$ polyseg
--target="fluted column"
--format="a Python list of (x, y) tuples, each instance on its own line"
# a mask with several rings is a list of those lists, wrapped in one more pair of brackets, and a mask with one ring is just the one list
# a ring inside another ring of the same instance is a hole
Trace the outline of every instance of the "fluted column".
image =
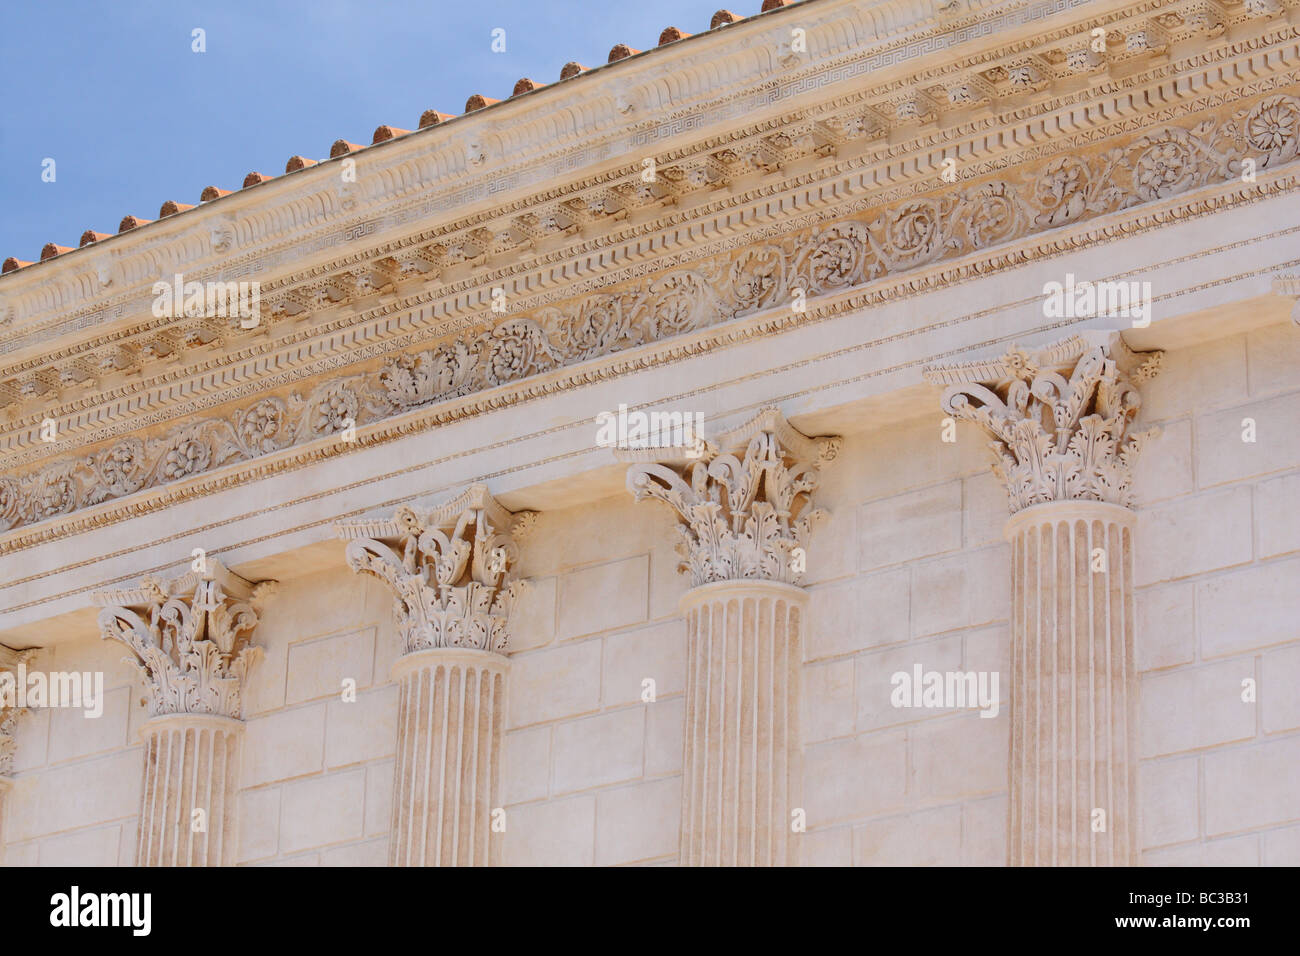
[(1006, 484), (1012, 514), (1004, 532), (1011, 545), (1012, 615), (1008, 860), (1011, 865), (1130, 865), (1137, 862), (1136, 731), (1136, 683), (1134, 647), (1132, 466), (1145, 436), (1128, 431), (1141, 403), (1136, 385), (1157, 372), (1159, 352), (1142, 363), (1115, 336), (1074, 337), (1037, 352), (1013, 348), (1002, 360), (926, 370), (930, 381), (948, 385), (941, 402), (947, 414), (980, 424), (993, 438), (997, 473)]
[(169, 581), (147, 577), (138, 589), (96, 593), (94, 600), (105, 607), (99, 617), (102, 638), (120, 641), (130, 648), (146, 689), (150, 718), (141, 728), (145, 756), (136, 861), (139, 866), (216, 866), (236, 863), (236, 809), (240, 755), (244, 723), (240, 720), (243, 682), (262, 651), (250, 643), (262, 605), (274, 589), (273, 581), (254, 585), (225, 568), (220, 562), (208, 558), (202, 568)]
[(533, 523), (535, 512), (512, 514), (499, 505), (483, 485), (475, 485), (457, 498), (429, 512), (403, 506), (391, 519), (350, 521), (335, 525), (339, 536), (348, 539), (347, 559), (353, 570), (374, 575), (387, 583), (395, 595), (394, 612), (403, 653), (392, 670), (399, 687), (398, 728), (389, 856), (391, 866), (451, 866), (494, 865), (499, 862), (501, 828), (494, 828), (494, 813), (500, 806), (500, 762), (504, 724), (510, 610), (523, 583), (515, 579), (519, 540)]
[(458, 865), (497, 865), (499, 841), (491, 839), (491, 813), (499, 805), (501, 744), (504, 719), (505, 683), (509, 660), (498, 653), (472, 649), (434, 648), (404, 655), (394, 667), (393, 676), (399, 685), (399, 738), (395, 776), (399, 798), (395, 800), (390, 863), (395, 866)]
[(32, 651), (18, 651), (0, 644), (0, 863), (3, 863), (5, 843), (5, 804), (13, 783), (12, 778), (16, 745), (14, 734), (18, 720), (28, 712), (28, 708), (19, 705), (18, 685), (22, 676), (22, 667), (31, 656)]
[[(824, 515), (810, 506), (820, 467), (836, 457), (838, 438), (808, 438), (792, 428), (776, 409), (768, 409), (745, 425), (677, 456), (631, 467), (627, 485), (637, 499), (653, 497), (672, 505), (680, 519), (682, 570), (690, 572), (693, 585), (679, 604), (687, 625), (687, 670), (680, 864), (690, 866), (791, 865), (797, 861), (796, 811), (801, 812), (802, 765), (799, 726), (799, 694), (808, 593), (799, 584), (808, 561), (807, 546), (813, 525)], [(621, 456), (632, 460), (663, 452), (636, 452)]]
[(214, 715), (178, 714), (150, 719), (142, 732), (145, 748), (144, 790), (137, 845), (137, 866), (227, 866), (235, 864), (235, 810), (238, 793), (237, 777), (244, 722)]

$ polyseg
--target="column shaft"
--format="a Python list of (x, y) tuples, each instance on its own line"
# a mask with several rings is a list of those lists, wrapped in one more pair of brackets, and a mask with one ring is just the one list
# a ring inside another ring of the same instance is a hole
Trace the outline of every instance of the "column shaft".
[(227, 866), (236, 864), (235, 813), (239, 787), (237, 781), (243, 722), (229, 718), (207, 715), (183, 714), (152, 719), (142, 727), (145, 755), (137, 850), (137, 866)]
[(1133, 511), (1113, 504), (1062, 500), (1019, 511), (1008, 523), (1006, 533), (1012, 548), (1012, 669), (1009, 858), (1010, 865), (1132, 865), (1135, 861), (1136, 777), (1133, 573)]
[(498, 841), (491, 838), (492, 811), (499, 806), (501, 744), (505, 717), (505, 680), (509, 662), (501, 655), (486, 651), (435, 648), (406, 654), (394, 666), (394, 678), (399, 685), (398, 736), (391, 833), (390, 866), (449, 866), (496, 865), (499, 856)]
[(771, 582), (724, 581), (694, 588), (683, 597), (682, 608), (687, 624), (687, 663), (681, 865), (789, 865), (795, 862), (795, 842), (791, 838), (791, 811), (798, 806), (802, 778), (798, 726), (803, 623), (808, 593), (793, 585)]
[(5, 806), (8, 792), (12, 789), (13, 783), (12, 779), (4, 775), (0, 775), (0, 865), (4, 863), (6, 836), (5, 835)]

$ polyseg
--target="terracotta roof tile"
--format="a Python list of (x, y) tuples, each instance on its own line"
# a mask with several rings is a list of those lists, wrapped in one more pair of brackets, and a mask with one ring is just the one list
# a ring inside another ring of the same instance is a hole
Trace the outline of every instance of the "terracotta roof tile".
[(430, 127), (453, 118), (453, 114), (447, 114), (431, 109), (427, 109), (421, 116), (418, 128), (422, 129)]
[(33, 264), (29, 261), (23, 261), (11, 256), (5, 259), (2, 266), (0, 264), (0, 274), (8, 273), (16, 270), (28, 265)]
[(626, 44), (620, 43), (611, 48), (607, 62), (612, 63), (617, 61), (640, 53), (641, 51), (632, 48)]
[(710, 23), (710, 29), (716, 29), (721, 26), (737, 22), (743, 18), (725, 9), (714, 13)]
[(382, 142), (407, 134), (411, 130), (402, 129), (386, 125), (380, 125), (374, 132), (372, 138), (372, 145)]
[(498, 103), (499, 100), (487, 98), (479, 94), (474, 94), (469, 97), (466, 102), (465, 111), (467, 113)]
[(208, 202), (222, 197), (231, 194), (232, 190), (224, 190), (214, 186), (208, 186), (201, 192), (200, 202)]
[(247, 174), (243, 181), (243, 188), (248, 188), (274, 178), (266, 175), (259, 172), (254, 171)]
[(80, 237), (79, 247), (84, 247), (95, 242), (108, 238), (112, 234), (101, 233), (91, 230), (86, 230)]
[(663, 46), (673, 42), (687, 38), (692, 35), (686, 33), (675, 27), (671, 26), (662, 31), (658, 42), (658, 46)]
[(178, 203), (170, 199), (162, 204), (158, 218), (161, 218), (194, 208), (192, 205)]
[(528, 78), (522, 78), (516, 82), (511, 96), (516, 96), (542, 88), (545, 84), (538, 83)]
[(294, 172), (301, 169), (316, 165), (316, 161), (304, 157), (300, 155), (294, 155), (286, 163), (285, 172), (286, 174)]
[(576, 76), (583, 72), (585, 72), (587, 68), (575, 61), (570, 61), (563, 66), (560, 75), (560, 79), (563, 80)]
[(52, 242), (46, 244), (42, 249), (40, 256), (40, 261), (44, 261), (65, 252), (71, 251), (72, 247), (60, 246)]
[(332, 145), (330, 151), (330, 158), (336, 158), (359, 150), (363, 148), (361, 145), (348, 142), (342, 139), (338, 139)]
[(151, 221), (142, 219), (133, 215), (127, 215), (121, 221), (119, 225), (119, 234), (147, 224)]

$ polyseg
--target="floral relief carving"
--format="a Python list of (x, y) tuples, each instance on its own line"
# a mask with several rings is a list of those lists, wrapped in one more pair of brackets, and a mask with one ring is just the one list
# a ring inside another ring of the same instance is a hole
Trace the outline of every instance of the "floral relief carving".
[(256, 454), (266, 454), (283, 446), (287, 412), (285, 403), (275, 398), (267, 398), (259, 401), (239, 413), (236, 419), (236, 435), (241, 446)]
[(927, 378), (935, 384), (948, 384), (940, 402), (945, 413), (979, 425), (994, 439), (990, 444), (996, 456), (994, 471), (1005, 484), (1011, 512), (1050, 501), (1092, 500), (1132, 507), (1132, 467), (1147, 435), (1131, 433), (1130, 427), (1141, 405), (1137, 384), (1153, 376), (1159, 368), (1161, 353), (1141, 356), (1146, 360), (1129, 374), (1121, 369), (1109, 345), (1092, 345), (1077, 335), (1048, 348), (1032, 352), (1015, 346), (999, 360), (928, 369)]
[(410, 410), (503, 385), (788, 303), (799, 293), (819, 295), (845, 290), (949, 258), (1014, 242), (1043, 231), (1238, 178), (1247, 159), (1263, 169), (1294, 161), (1300, 148), (1300, 97), (1275, 93), (1249, 105), (1224, 107), (1218, 115), (1183, 126), (1149, 131), (1090, 154), (1059, 155), (933, 196), (908, 198), (870, 214), (812, 227), (776, 240), (754, 244), (530, 314), (483, 315), (483, 326), (385, 360), (381, 368), (320, 384), (308, 395), (264, 396), (227, 416), (178, 427), (158, 439), (123, 439), (90, 455), (58, 460), (0, 483), (0, 531), (57, 517), (82, 508), (343, 432), (350, 423), (358, 428)]
[(208, 714), (238, 719), (241, 715), (241, 695), (244, 678), (263, 652), (250, 641), (264, 603), (276, 589), (273, 581), (254, 584), (226, 569), (220, 562), (209, 558), (202, 573), (192, 571), (173, 579), (145, 578), (137, 589), (97, 592), (92, 599), (104, 608), (99, 614), (100, 637), (124, 643), (134, 654), (126, 660), (138, 669), (146, 689), (150, 716), (177, 714)]
[(391, 519), (344, 521), (335, 525), (337, 536), (349, 540), (345, 557), (354, 571), (370, 574), (385, 582), (394, 594), (394, 615), (403, 654), (433, 648), (464, 648), (506, 653), (509, 641), (508, 623), (510, 609), (525, 584), (517, 579), (518, 543), (532, 526), (535, 512), (511, 513), (498, 504), (483, 485), (474, 485), (460, 496), (433, 510), (399, 507)]
[(810, 505), (822, 468), (837, 456), (840, 440), (834, 437), (808, 438), (792, 428), (776, 409), (768, 408), (749, 423), (706, 444), (705, 454), (697, 460), (636, 464), (630, 467), (626, 484), (638, 501), (650, 497), (667, 503), (678, 515), (680, 571), (690, 573), (693, 587), (718, 581), (755, 579), (799, 584), (806, 566), (808, 542), (814, 525), (825, 517), (825, 512)]
[(464, 394), (471, 384), (470, 374), (475, 364), (473, 355), (464, 343), (458, 341), (413, 355), (402, 355), (388, 363), (379, 374), (377, 380), (383, 398), (393, 409), (405, 409)]
[[(1237, 114), (1235, 120), (1244, 126), (1244, 134), (1247, 150), (1264, 154), (1257, 161), (1262, 168), (1294, 160), (1300, 147), (1300, 101), (1296, 97), (1280, 95), (1270, 97), (1250, 108)], [(1234, 176), (1241, 165), (1239, 160), (1233, 159), (1232, 165)]]

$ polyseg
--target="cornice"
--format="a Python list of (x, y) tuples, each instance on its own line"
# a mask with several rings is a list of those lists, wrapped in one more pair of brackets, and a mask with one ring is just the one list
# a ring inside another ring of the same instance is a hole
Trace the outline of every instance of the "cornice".
[[(902, 64), (933, 60), (937, 65), (852, 96), (854, 104), (889, 96), (903, 85), (913, 86), (1022, 54), (1031, 41), (1022, 38), (992, 52), (983, 49), (974, 59), (952, 57), (953, 47), (989, 41), (990, 35), (1038, 24), (1049, 28), (1031, 43), (1052, 45), (1078, 37), (1078, 25), (1052, 25), (1061, 15), (1087, 12), (1087, 23), (1100, 23), (1116, 30), (1116, 43), (1132, 25), (1148, 15), (1177, 19), (1189, 2), (1131, 4), (1117, 10), (1114, 4), (1084, 3), (1080, 0), (1055, 0), (1037, 3), (984, 4), (966, 20), (932, 15), (915, 20), (917, 29), (888, 42), (872, 42), (892, 32), (884, 9), (907, 10), (916, 17), (927, 4), (859, 5), (836, 3), (805, 5), (774, 12), (785, 15), (785, 28), (750, 20), (726, 28), (724, 37), (708, 37), (710, 54), (690, 56), (689, 45), (678, 51), (663, 51), (658, 63), (672, 70), (671, 90), (666, 89), (661, 77), (643, 71), (626, 75), (622, 87), (606, 78), (584, 96), (560, 83), (543, 97), (502, 114), (497, 125), (519, 131), (520, 141), (502, 155), (530, 155), (527, 167), (488, 161), (476, 170), (461, 162), (456, 174), (478, 181), (473, 191), (480, 200), (499, 195), (507, 204), (419, 234), (420, 242), (467, 230), (529, 206), (554, 205), (557, 198), (627, 178), (627, 170), (611, 171), (556, 187), (570, 170), (589, 168), (617, 155), (627, 155), (637, 172), (644, 145), (663, 139), (666, 151), (656, 151), (657, 160), (665, 164), (694, 155), (695, 145), (667, 146), (668, 141), (694, 129), (715, 129), (731, 120), (742, 122), (758, 108), (786, 102), (805, 110), (810, 93), (865, 76), (888, 76)], [(407, 240), (393, 231), (411, 222), (433, 218), (474, 200), (468, 193), (452, 191), (420, 165), (433, 162), (427, 135), (421, 148), (403, 141), (438, 132), (439, 149), (460, 142), (440, 127), (374, 146), (360, 154), (374, 168), (360, 178), (375, 186), (374, 195), (350, 197), (357, 209), (365, 207), (365, 215), (344, 215), (348, 221), (336, 225), (342, 209), (330, 164), (323, 162), (293, 175), (303, 180), (293, 191), (274, 181), (256, 186), (262, 194), (232, 196), (178, 216), (175, 222), (161, 221), (116, 241), (121, 248), (107, 259), (94, 246), (70, 254), (67, 264), (54, 260), (40, 265), (47, 310), (57, 311), (60, 324), (102, 325), (121, 321), (148, 309), (147, 287), (160, 276), (180, 271), (192, 277), (231, 280), (256, 273), (271, 291), (328, 274), (369, 254), (363, 249), (295, 274), (285, 274), (283, 266), (313, 259), (332, 247), (364, 245), (365, 238), (387, 230), (390, 239), (376, 247), (380, 253), (406, 247)], [(549, 113), (563, 113), (566, 102), (613, 102), (626, 83), (642, 84), (646, 98), (629, 122), (615, 113), (616, 125), (596, 120), (561, 131), (547, 124), (543, 102), (555, 106)], [(818, 61), (809, 57), (788, 67), (770, 62), (773, 30), (787, 29), (794, 10), (810, 31), (811, 48), (822, 52)], [(17, 280), (29, 270), (21, 270), (0, 283), (0, 292), (14, 311), (9, 349), (17, 347), (16, 334), (33, 325), (24, 297), (37, 289)], [(595, 143), (554, 162), (536, 147), (565, 140), (567, 135)], [(531, 196), (508, 184), (515, 168), (530, 168), (549, 189)], [(730, 83), (722, 81), (728, 56), (751, 62), (756, 48), (764, 50), (769, 60), (729, 74)], [(999, 98), (1002, 106), (1015, 108), (1056, 90), (1048, 86)], [(896, 139), (894, 127), (905, 132), (910, 121), (892, 122), (871, 106), (879, 138)], [(311, 211), (305, 222), (317, 231), (289, 238), (287, 231), (303, 232), (277, 206), (289, 211), (299, 205)], [(134, 281), (129, 276), (127, 247), (149, 263)], [(119, 288), (137, 283), (137, 292), (115, 297), (98, 281), (106, 275)], [(469, 126), (492, 120), (490, 109), (460, 119)], [(1112, 60), (1129, 68), (1135, 54), (1116, 50)], [(699, 103), (690, 105), (690, 90), (710, 94)], [(618, 136), (630, 141), (621, 151), (608, 146)], [(87, 298), (87, 310), (79, 310), (69, 294)], [(968, 111), (964, 104), (950, 104), (956, 116)], [(669, 65), (669, 52), (688, 61)], [(673, 111), (683, 105), (695, 122), (685, 122), (687, 114)], [(52, 292), (61, 283), (69, 288), (65, 294)], [(321, 229), (311, 222), (333, 220)], [(1191, 39), (1196, 33), (1187, 27), (1181, 31)], [(763, 131), (757, 126), (744, 134), (751, 136)], [(654, 137), (636, 130), (656, 130)], [(530, 148), (513, 148), (526, 141)], [(48, 333), (40, 341), (50, 345)], [(657, 89), (659, 99), (648, 98)], [(93, 314), (95, 322), (82, 322)]]
[[(148, 412), (172, 402), (174, 418), (193, 413), (199, 407), (187, 403), (187, 395), (207, 392), (274, 371), (299, 367), (300, 378), (313, 373), (303, 366), (319, 356), (322, 336), (335, 335), (334, 348), (342, 347), (345, 332), (362, 340), (398, 336), (420, 324), (447, 334), (478, 325), (487, 329), (493, 314), (460, 310), (475, 286), (480, 297), (506, 276), (505, 269), (402, 297), (386, 295), (374, 307), (350, 306), (318, 325), (304, 326), (302, 322), (273, 340), (263, 333), (224, 354), (123, 384), (104, 393), (37, 408), (15, 421), (0, 446), (11, 450), (10, 467), (53, 456), (69, 444), (77, 446), (161, 420)], [(518, 313), (675, 264), (685, 258), (700, 256), (776, 234), (792, 222), (797, 226), (934, 189), (936, 167), (912, 170), (916, 178), (898, 177), (904, 182), (871, 188), (881, 177), (873, 170), (855, 170), (855, 162), (846, 161), (802, 173), (796, 177), (635, 228), (613, 235), (624, 243), (569, 271), (572, 277), (547, 289), (540, 272), (521, 281), (539, 291), (518, 295), (519, 279), (511, 280), (512, 312)], [(1182, 103), (1128, 116), (1107, 103), (1092, 104), (1095, 120), (1115, 116), (1088, 127), (1074, 110), (1074, 124), (1085, 128), (1063, 135), (1061, 125), (1042, 142), (989, 156), (989, 148), (965, 150), (988, 158), (970, 158), (962, 172), (967, 179), (1030, 158), (1075, 149), (1104, 136), (1177, 116), (1184, 110), (1223, 102), (1236, 95), (1259, 91), (1296, 76), (1293, 70), (1253, 81), (1235, 90), (1204, 93)], [(44, 420), (53, 420), (63, 441), (48, 443), (38, 440)], [(1169, 81), (1158, 97), (1147, 93), (1141, 99), (1156, 103), (1180, 85)], [(1300, 49), (1292, 41), (1291, 59), (1300, 62)], [(1039, 135), (1047, 136), (1047, 123), (1038, 119)], [(1287, 56), (1272, 56), (1274, 67), (1289, 60)], [(583, 245), (598, 251), (601, 241), (593, 239)], [(409, 345), (411, 341), (394, 339), (392, 349)], [(1183, 82), (1184, 92), (1198, 90), (1198, 84)], [(1229, 72), (1239, 76), (1248, 73), (1235, 64)], [(771, 202), (779, 201), (782, 209), (774, 217)], [(421, 309), (417, 314), (402, 315), (407, 309)], [(650, 227), (667, 229), (655, 236)], [(1139, 97), (1127, 95), (1130, 105)]]

